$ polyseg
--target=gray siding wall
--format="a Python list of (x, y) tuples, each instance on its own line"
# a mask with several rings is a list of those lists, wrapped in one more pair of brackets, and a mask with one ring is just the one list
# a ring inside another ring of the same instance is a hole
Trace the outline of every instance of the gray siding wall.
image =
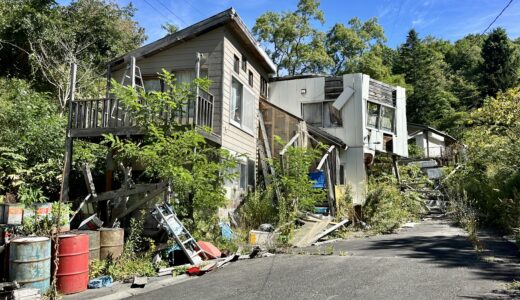
[[(212, 83), (209, 92), (213, 95), (215, 100), (214, 107), (214, 124), (213, 129), (216, 134), (222, 135), (222, 120), (221, 116), (222, 104), (222, 71), (223, 55), (224, 29), (220, 27), (193, 39), (174, 46), (149, 57), (143, 58), (137, 61), (137, 66), (139, 66), (143, 76), (156, 74), (162, 72), (162, 68), (168, 71), (195, 69), (196, 63), (196, 52), (209, 53), (207, 62), (203, 67), (208, 67), (208, 76)], [(124, 69), (115, 71), (112, 75), (114, 79), (120, 82), (124, 73)]]
[[(256, 160), (256, 143), (258, 128), (258, 123), (256, 120), (256, 113), (259, 107), (260, 85), (260, 75), (267, 79), (267, 73), (258, 63), (238, 41), (233, 33), (225, 29), (224, 36), (224, 53), (222, 89), (223, 93), (222, 101), (223, 105), (222, 118), (223, 118), (222, 147), (234, 152), (247, 155), (251, 159)], [(231, 90), (231, 85), (233, 76), (245, 86), (243, 87), (248, 89), (255, 95), (254, 108), (247, 108), (254, 110), (253, 115), (255, 119), (253, 131), (245, 130), (230, 122)], [(241, 65), (238, 75), (234, 70), (234, 58), (235, 54), (242, 62), (242, 57), (245, 56), (248, 62), (247, 71), (243, 71)], [(253, 87), (249, 87), (248, 76), (250, 69), (253, 73)]]

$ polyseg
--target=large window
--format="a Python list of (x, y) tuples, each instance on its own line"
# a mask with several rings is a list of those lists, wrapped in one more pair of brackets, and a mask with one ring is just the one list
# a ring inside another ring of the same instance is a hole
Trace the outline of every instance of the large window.
[(242, 96), (243, 86), (239, 81), (234, 78), (232, 79), (231, 102), (231, 119), (236, 122), (240, 124), (241, 124), (242, 118), (242, 114), (243, 98)]
[(394, 132), (395, 122), (395, 110), (394, 108), (375, 103), (371, 102), (367, 102), (367, 126), (387, 131)]
[(342, 122), (341, 115), (340, 111), (332, 106), (333, 102), (331, 101), (325, 101), (327, 102), (322, 102), (304, 103), (302, 106), (304, 120), (308, 123), (314, 126), (327, 128), (334, 127), (342, 127)]
[(256, 98), (254, 94), (250, 89), (245, 87), (239, 80), (232, 76), (231, 95), (230, 120), (234, 125), (239, 127), (250, 133), (253, 133), (254, 129), (255, 122)]

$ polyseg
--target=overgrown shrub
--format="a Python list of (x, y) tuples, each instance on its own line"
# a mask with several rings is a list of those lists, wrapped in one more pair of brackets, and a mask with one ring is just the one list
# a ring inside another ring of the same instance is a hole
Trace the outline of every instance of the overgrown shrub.
[(458, 215), (463, 215), (470, 211), (475, 215), (476, 222), (497, 227), (509, 233), (513, 233), (514, 229), (520, 227), (520, 88), (516, 88), (503, 93), (499, 93), (496, 98), (490, 98), (486, 100), (483, 107), (471, 113), (463, 139), (465, 146), (465, 160), (453, 175), (446, 182), (447, 190), (446, 194), (454, 205), (452, 209)]
[(370, 225), (372, 230), (378, 233), (390, 233), (398, 229), (403, 222), (412, 221), (417, 219), (422, 210), (421, 200), (416, 192), (401, 192), (397, 185), (389, 181), (381, 181), (369, 180), (368, 191), (366, 201), (364, 208), (364, 215), (366, 222)]
[(42, 189), (46, 196), (56, 196), (60, 188), (61, 162), (63, 156), (66, 119), (58, 114), (57, 110), (48, 94), (34, 91), (28, 83), (22, 80), (0, 78), (0, 127), (2, 131), (0, 135), (0, 195), (8, 193), (17, 194), (19, 187), (23, 184), (29, 187)]
[(206, 145), (205, 139), (199, 130), (211, 130), (183, 126), (177, 123), (175, 118), (171, 118), (165, 123), (165, 112), (171, 113), (180, 112), (195, 96), (194, 91), (197, 86), (207, 88), (210, 84), (209, 80), (197, 79), (191, 84), (182, 83), (177, 84), (174, 75), (164, 70), (160, 76), (166, 87), (165, 92), (146, 92), (123, 86), (114, 81), (112, 82), (113, 92), (119, 100), (129, 111), (132, 117), (140, 127), (146, 129), (143, 141), (123, 140), (111, 135), (105, 136), (105, 143), (113, 151), (115, 160), (127, 166), (137, 162), (144, 166), (143, 176), (150, 180), (170, 181), (175, 195), (173, 204), (177, 213), (195, 237), (213, 240), (220, 236), (220, 231), (217, 214), (218, 208), (223, 207), (227, 204), (224, 187), (224, 181), (234, 178), (235, 174), (228, 171), (236, 167), (237, 159), (225, 150)]

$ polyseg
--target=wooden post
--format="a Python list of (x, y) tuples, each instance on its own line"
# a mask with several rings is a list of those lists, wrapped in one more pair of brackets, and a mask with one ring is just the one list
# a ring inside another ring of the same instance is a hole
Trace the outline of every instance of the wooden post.
[[(199, 105), (199, 88), (198, 83), (196, 88), (195, 103), (195, 114), (193, 118), (194, 118), (194, 126), (198, 125)], [(200, 54), (198, 51), (196, 54), (196, 65), (195, 70), (196, 74), (196, 78), (199, 78), (200, 76)], [(189, 110), (188, 113), (189, 115)]]
[(132, 88), (135, 88), (136, 84), (135, 80), (136, 70), (136, 60), (135, 56), (132, 56), (131, 59), (130, 69), (131, 85)]
[(73, 143), (72, 137), (70, 137), (70, 129), (72, 118), (72, 103), (74, 100), (75, 95), (76, 83), (77, 66), (75, 63), (71, 63), (70, 86), (69, 109), (67, 131), (66, 129), (65, 152), (62, 177), (62, 182), (60, 194), (60, 202), (67, 202), (69, 199), (69, 178), (72, 165)]
[(397, 157), (396, 155), (392, 155), (392, 159), (393, 167), (398, 183), (399, 184), (401, 184), (401, 180), (400, 173), (397, 161)]
[(427, 158), (430, 158), (429, 139), (429, 131), (427, 130), (425, 131), (426, 135), (426, 146), (427, 152), (426, 150), (427, 156)]

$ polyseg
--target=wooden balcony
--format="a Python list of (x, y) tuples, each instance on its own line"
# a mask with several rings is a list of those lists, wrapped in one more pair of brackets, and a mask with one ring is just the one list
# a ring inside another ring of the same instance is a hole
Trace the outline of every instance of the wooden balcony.
[[(129, 112), (119, 100), (115, 98), (104, 98), (100, 99), (94, 99), (76, 100), (71, 102), (68, 126), (70, 137), (76, 138), (97, 139), (101, 138), (103, 134), (110, 134), (129, 137), (134, 136), (140, 136), (144, 134), (143, 128), (139, 128)], [(213, 128), (214, 98), (210, 93), (200, 89), (195, 99), (186, 103), (182, 108), (174, 110), (165, 110), (156, 117), (164, 120), (164, 122), (175, 122), (177, 125), (198, 128), (202, 128), (206, 127)], [(212, 133), (208, 133), (202, 130), (201, 133), (208, 139), (216, 143), (220, 144), (220, 137)]]

